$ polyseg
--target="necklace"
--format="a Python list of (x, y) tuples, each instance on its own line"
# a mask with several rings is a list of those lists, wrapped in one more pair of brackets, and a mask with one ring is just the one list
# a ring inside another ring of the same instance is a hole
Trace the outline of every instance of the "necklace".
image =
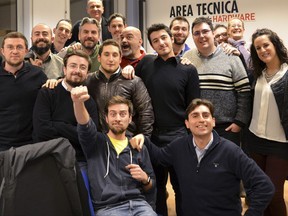
[(272, 74), (268, 74), (267, 71), (267, 67), (265, 71), (264, 70), (264, 75), (267, 81), (269, 81), (278, 73), (280, 69), (276, 70), (276, 72), (272, 71), (274, 72)]
[(278, 71), (272, 74), (268, 74), (267, 72), (264, 73), (266, 78), (271, 78), (275, 76)]

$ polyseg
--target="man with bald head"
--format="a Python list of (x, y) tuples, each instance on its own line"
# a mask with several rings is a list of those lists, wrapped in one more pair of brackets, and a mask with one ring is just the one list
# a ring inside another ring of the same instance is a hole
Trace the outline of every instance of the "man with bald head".
[(63, 76), (63, 72), (62, 69), (63, 65), (63, 61), (62, 58), (51, 52), (50, 47), (51, 49), (52, 39), (52, 31), (50, 27), (48, 25), (40, 23), (40, 24), (35, 25), (32, 30), (31, 36), (32, 46), (29, 52), (25, 57), (25, 60), (27, 60), (32, 64), (41, 67), (46, 75), (47, 75), (48, 79), (56, 79)]
[[(108, 24), (107, 26), (108, 20), (103, 16), (104, 10), (103, 0), (88, 0), (87, 2), (86, 11), (90, 18), (94, 18), (98, 21), (101, 26), (100, 33), (99, 42), (101, 43), (107, 39), (108, 39), (112, 38), (111, 34), (108, 30)], [(79, 35), (79, 26), (81, 22), (81, 20), (78, 20), (73, 27), (72, 33), (72, 37), (71, 39), (67, 41), (66, 45), (68, 45), (74, 41), (79, 42), (78, 33)]]
[(128, 26), (122, 31), (121, 36), (121, 42), (122, 58), (121, 67), (123, 68), (128, 65), (130, 65), (134, 67), (135, 68), (140, 60), (144, 57), (146, 53), (145, 52), (142, 48), (142, 39), (141, 32), (138, 28), (130, 26)]

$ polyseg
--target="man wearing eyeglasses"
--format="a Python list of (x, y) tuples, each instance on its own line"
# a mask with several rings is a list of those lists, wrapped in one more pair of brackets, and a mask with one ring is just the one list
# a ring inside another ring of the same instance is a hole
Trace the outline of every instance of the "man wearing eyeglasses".
[(46, 82), (47, 78), (43, 71), (39, 68), (28, 63), (24, 62), (24, 57), (28, 50), (28, 44), (27, 40), (23, 34), (18, 32), (10, 32), (4, 36), (2, 43), (1, 50), (4, 60), (0, 68), (0, 125), (0, 151), (6, 150), (12, 147), (18, 147), (27, 144), (32, 143), (32, 116), (33, 108), (38, 92), (42, 85)]
[(215, 116), (217, 120), (215, 130), (222, 136), (230, 140), (240, 146), (240, 130), (249, 122), (251, 111), (251, 98), (249, 81), (244, 67), (239, 57), (232, 55), (227, 55), (223, 50), (221, 46), (216, 46), (214, 42), (213, 26), (211, 20), (205, 17), (200, 17), (195, 19), (192, 25), (192, 36), (197, 49), (190, 50), (183, 55), (187, 58), (196, 66), (198, 72), (200, 81), (201, 97), (210, 100), (215, 106)]
[[(63, 70), (65, 78), (54, 89), (46, 88), (45, 87), (40, 90), (35, 104), (33, 115), (33, 125), (34, 129), (33, 134), (33, 138), (35, 142), (45, 141), (61, 137), (67, 138), (73, 146), (76, 152), (76, 158), (78, 162), (85, 162), (85, 158), (81, 147), (79, 143), (77, 131), (77, 122), (74, 115), (73, 107), (73, 103), (71, 99), (70, 92), (72, 88), (83, 84), (91, 67), (91, 61), (88, 55), (83, 50), (74, 50), (71, 52), (67, 53), (63, 60), (64, 64)], [(91, 98), (84, 103), (93, 121), (96, 125), (98, 121), (98, 114), (95, 102)]]
[(222, 42), (227, 43), (228, 41), (227, 27), (226, 26), (221, 24), (217, 24), (216, 26), (215, 24), (214, 31), (214, 35), (215, 41), (219, 44), (224, 43)]

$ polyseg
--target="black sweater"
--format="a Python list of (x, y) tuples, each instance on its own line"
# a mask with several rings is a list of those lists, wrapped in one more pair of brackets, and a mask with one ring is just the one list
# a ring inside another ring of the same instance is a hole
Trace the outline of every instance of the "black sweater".
[[(33, 115), (33, 123), (34, 129), (33, 134), (33, 138), (35, 142), (45, 141), (61, 137), (67, 138), (73, 146), (76, 151), (76, 157), (78, 161), (83, 161), (84, 157), (82, 149), (79, 143), (77, 129), (77, 122), (75, 118), (72, 99), (71, 98), (70, 92), (65, 89), (61, 83), (54, 89), (44, 88), (40, 90), (35, 104)], [(98, 114), (96, 105), (93, 99), (91, 97), (85, 104), (89, 114), (96, 125), (98, 121)]]
[(25, 144), (32, 143), (32, 116), (34, 104), (39, 90), (44, 83), (46, 82), (47, 78), (43, 71), (38, 67), (33, 66), (28, 63), (24, 63), (23, 67), (17, 72), (15, 77), (12, 73), (5, 71), (4, 66), (0, 67), (0, 139), (0, 151), (7, 149), (12, 146), (17, 147)]
[(138, 64), (135, 70), (137, 76), (141, 77), (146, 86), (152, 101), (155, 119), (155, 124), (156, 128), (165, 129), (181, 127), (184, 127), (185, 115), (185, 111), (190, 102), (195, 98), (200, 98), (199, 80), (197, 71), (195, 67), (191, 65), (184, 65), (180, 63), (179, 57), (172, 57), (165, 61), (160, 57), (152, 55), (146, 55)]

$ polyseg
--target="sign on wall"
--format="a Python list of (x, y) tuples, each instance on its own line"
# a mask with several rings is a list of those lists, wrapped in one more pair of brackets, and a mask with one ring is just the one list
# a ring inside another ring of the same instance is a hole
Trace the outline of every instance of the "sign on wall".
[[(186, 0), (180, 0), (176, 1), (172, 0), (146, 0), (146, 19), (147, 27), (154, 23), (163, 23), (169, 26), (170, 21), (177, 16), (185, 16), (191, 24), (195, 18), (202, 16), (209, 17), (214, 24), (226, 24), (233, 17), (241, 18), (245, 24), (245, 32), (244, 39), (249, 43), (251, 43), (251, 36), (257, 28), (268, 28), (276, 32), (283, 40), (286, 45), (288, 44), (288, 28), (287, 26), (288, 14), (287, 10), (288, 6), (288, 0), (276, 0), (272, 1), (268, 0), (228, 0), (220, 1)], [(187, 42), (192, 48), (194, 45), (191, 34)], [(148, 53), (152, 51), (151, 47), (147, 46)]]

